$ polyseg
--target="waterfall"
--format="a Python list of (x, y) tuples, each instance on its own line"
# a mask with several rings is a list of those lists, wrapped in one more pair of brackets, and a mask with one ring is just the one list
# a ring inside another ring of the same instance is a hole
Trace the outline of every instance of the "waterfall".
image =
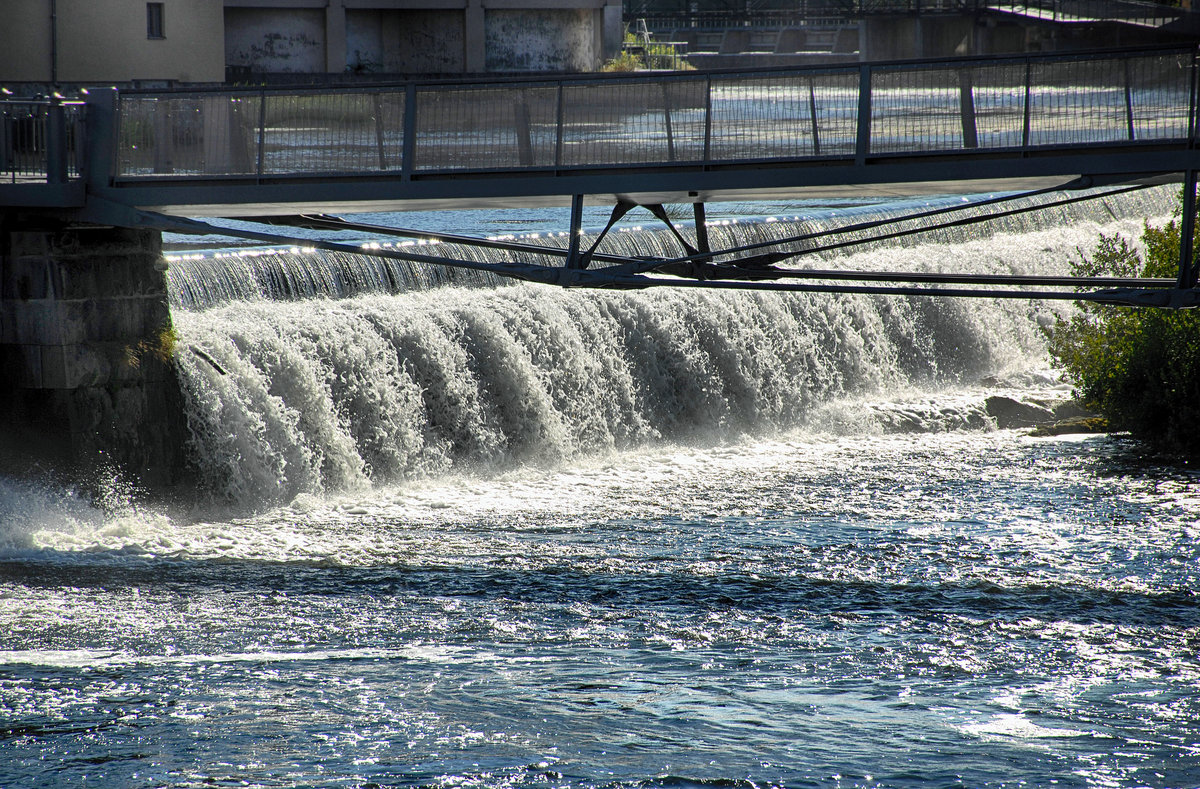
[[(181, 340), (178, 364), (198, 482), (232, 501), (271, 503), (428, 474), (502, 468), (521, 463), (557, 463), (588, 453), (634, 448), (658, 441), (716, 440), (806, 425), (829, 401), (918, 388), (962, 385), (1001, 371), (1045, 363), (1045, 341), (1040, 326), (1071, 309), (1068, 304), (1001, 300), (656, 289), (644, 292), (567, 290), (528, 284), (497, 286), (489, 276), (458, 272), (428, 276), (422, 267), (359, 256), (290, 251), (172, 265), (173, 317)], [(1063, 273), (1078, 248), (1090, 248), (1101, 231), (1137, 235), (1143, 217), (1169, 213), (1170, 196), (1142, 194), (1133, 199), (1060, 209), (1053, 217), (1016, 217), (999, 228), (980, 226), (839, 253), (838, 266), (869, 269)], [(714, 246), (747, 243), (819, 227), (813, 221), (746, 223), (714, 228)], [(672, 242), (663, 232), (621, 233), (613, 242), (623, 254), (673, 254)]]

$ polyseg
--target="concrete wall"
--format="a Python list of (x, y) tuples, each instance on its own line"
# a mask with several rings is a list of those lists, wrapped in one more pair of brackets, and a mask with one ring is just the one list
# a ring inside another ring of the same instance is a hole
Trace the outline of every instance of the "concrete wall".
[[(224, 79), (224, 63), (220, 44), (223, 35), (222, 0), (162, 0), (164, 7), (164, 36), (160, 39), (148, 39), (145, 0), (57, 0), (57, 76), (60, 83), (130, 82), (134, 80), (217, 81)], [(0, 81), (51, 82), (51, 29), (49, 0), (4, 0), (4, 21), (0, 26)]]
[(50, 82), (51, 65), (50, 48), (51, 30), (49, 4), (44, 0), (8, 0), (4, 6), (4, 24), (0, 24), (0, 83), (21, 81), (40, 82)]
[(594, 9), (488, 9), (485, 14), (485, 67), (487, 71), (593, 71), (599, 63), (600, 54), (596, 46), (596, 31), (599, 25), (598, 15)]
[(150, 486), (169, 484), (182, 462), (184, 442), (178, 387), (170, 361), (158, 352), (170, 350), (172, 334), (158, 231), (68, 227), (38, 217), (8, 213), (0, 219), (0, 468), (15, 473), (42, 461), (56, 468), (87, 470), (102, 465), (126, 469)]
[(333, 72), (433, 74), (494, 71), (592, 71), (619, 51), (623, 31), (620, 0), (225, 0), (226, 63), (260, 72), (329, 73)]
[[(247, 67), (256, 72), (317, 73), (326, 72), (326, 26), (324, 10), (311, 8), (278, 9), (273, 8), (226, 8), (224, 14), (224, 56), (226, 65)], [(334, 70), (341, 71), (341, 65)]]
[(465, 69), (465, 17), (463, 11), (455, 9), (372, 10), (368, 9), (346, 9), (346, 69), (354, 73), (370, 72), (427, 74), (462, 73)]

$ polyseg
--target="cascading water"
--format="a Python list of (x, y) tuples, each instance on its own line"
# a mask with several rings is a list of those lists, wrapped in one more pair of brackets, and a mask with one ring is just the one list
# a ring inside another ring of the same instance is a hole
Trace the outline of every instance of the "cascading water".
[[(178, 363), (198, 476), (208, 488), (234, 501), (268, 503), (422, 474), (517, 463), (562, 461), (584, 453), (631, 448), (655, 441), (711, 440), (804, 425), (827, 428), (847, 420), (831, 403), (928, 386), (963, 386), (985, 375), (1044, 365), (1044, 338), (1040, 328), (1069, 307), (1038, 302), (714, 291), (586, 292), (500, 283), (491, 277), (367, 257), (299, 250), (176, 261), (171, 270), (175, 324), (185, 349)], [(1160, 190), (895, 241), (799, 259), (803, 265), (870, 269), (1062, 274), (1079, 248), (1089, 249), (1101, 231), (1137, 235), (1143, 217), (1167, 214), (1171, 193)], [(714, 249), (822, 230), (822, 221), (742, 223), (712, 228)], [(610, 249), (625, 255), (674, 255), (679, 248), (665, 231), (614, 235)], [(968, 406), (941, 426), (983, 424), (978, 406)], [(446, 255), (502, 254), (442, 246)]]
[[(364, 257), (295, 252), (173, 262), (179, 368), (201, 490), (185, 513), (140, 505), (134, 489), (115, 476), (102, 502), (35, 480), (0, 480), (0, 786), (11, 789), (51, 786), (345, 786), (612, 789), (767, 786), (939, 789), (1045, 786), (1162, 789), (1197, 785), (1200, 685), (1200, 477), (1190, 468), (1146, 462), (1117, 435), (1040, 438), (989, 424), (987, 397), (1066, 398), (1048, 371), (1041, 324), (1073, 309), (1068, 303), (671, 290), (595, 292), (496, 282), (473, 274), (436, 287), (422, 269)], [(800, 259), (813, 267), (1055, 273), (1103, 231), (1137, 235), (1143, 217), (1169, 214), (1172, 194), (1044, 218)], [(721, 246), (792, 233), (798, 228), (768, 222), (713, 228)], [(614, 242), (624, 249), (675, 249), (663, 234), (625, 232)]]

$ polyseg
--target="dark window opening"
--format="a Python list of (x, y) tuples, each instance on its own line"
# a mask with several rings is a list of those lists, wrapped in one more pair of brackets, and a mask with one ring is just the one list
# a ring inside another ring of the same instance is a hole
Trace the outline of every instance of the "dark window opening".
[(160, 2), (147, 3), (147, 39), (159, 39), (164, 38), (164, 4)]

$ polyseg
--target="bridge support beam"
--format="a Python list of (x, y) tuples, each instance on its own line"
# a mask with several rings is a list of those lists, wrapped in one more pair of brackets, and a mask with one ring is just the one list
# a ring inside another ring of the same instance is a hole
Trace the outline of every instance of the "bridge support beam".
[(46, 217), (0, 213), (0, 469), (18, 474), (41, 465), (86, 479), (99, 468), (116, 469), (154, 488), (170, 484), (182, 464), (184, 433), (180, 396), (171, 361), (174, 346), (159, 232), (70, 225)]
[(1177, 285), (1180, 289), (1195, 288), (1197, 283), (1197, 271), (1193, 261), (1194, 235), (1195, 235), (1197, 170), (1187, 170), (1184, 175), (1184, 183), (1182, 203), (1180, 254)]

